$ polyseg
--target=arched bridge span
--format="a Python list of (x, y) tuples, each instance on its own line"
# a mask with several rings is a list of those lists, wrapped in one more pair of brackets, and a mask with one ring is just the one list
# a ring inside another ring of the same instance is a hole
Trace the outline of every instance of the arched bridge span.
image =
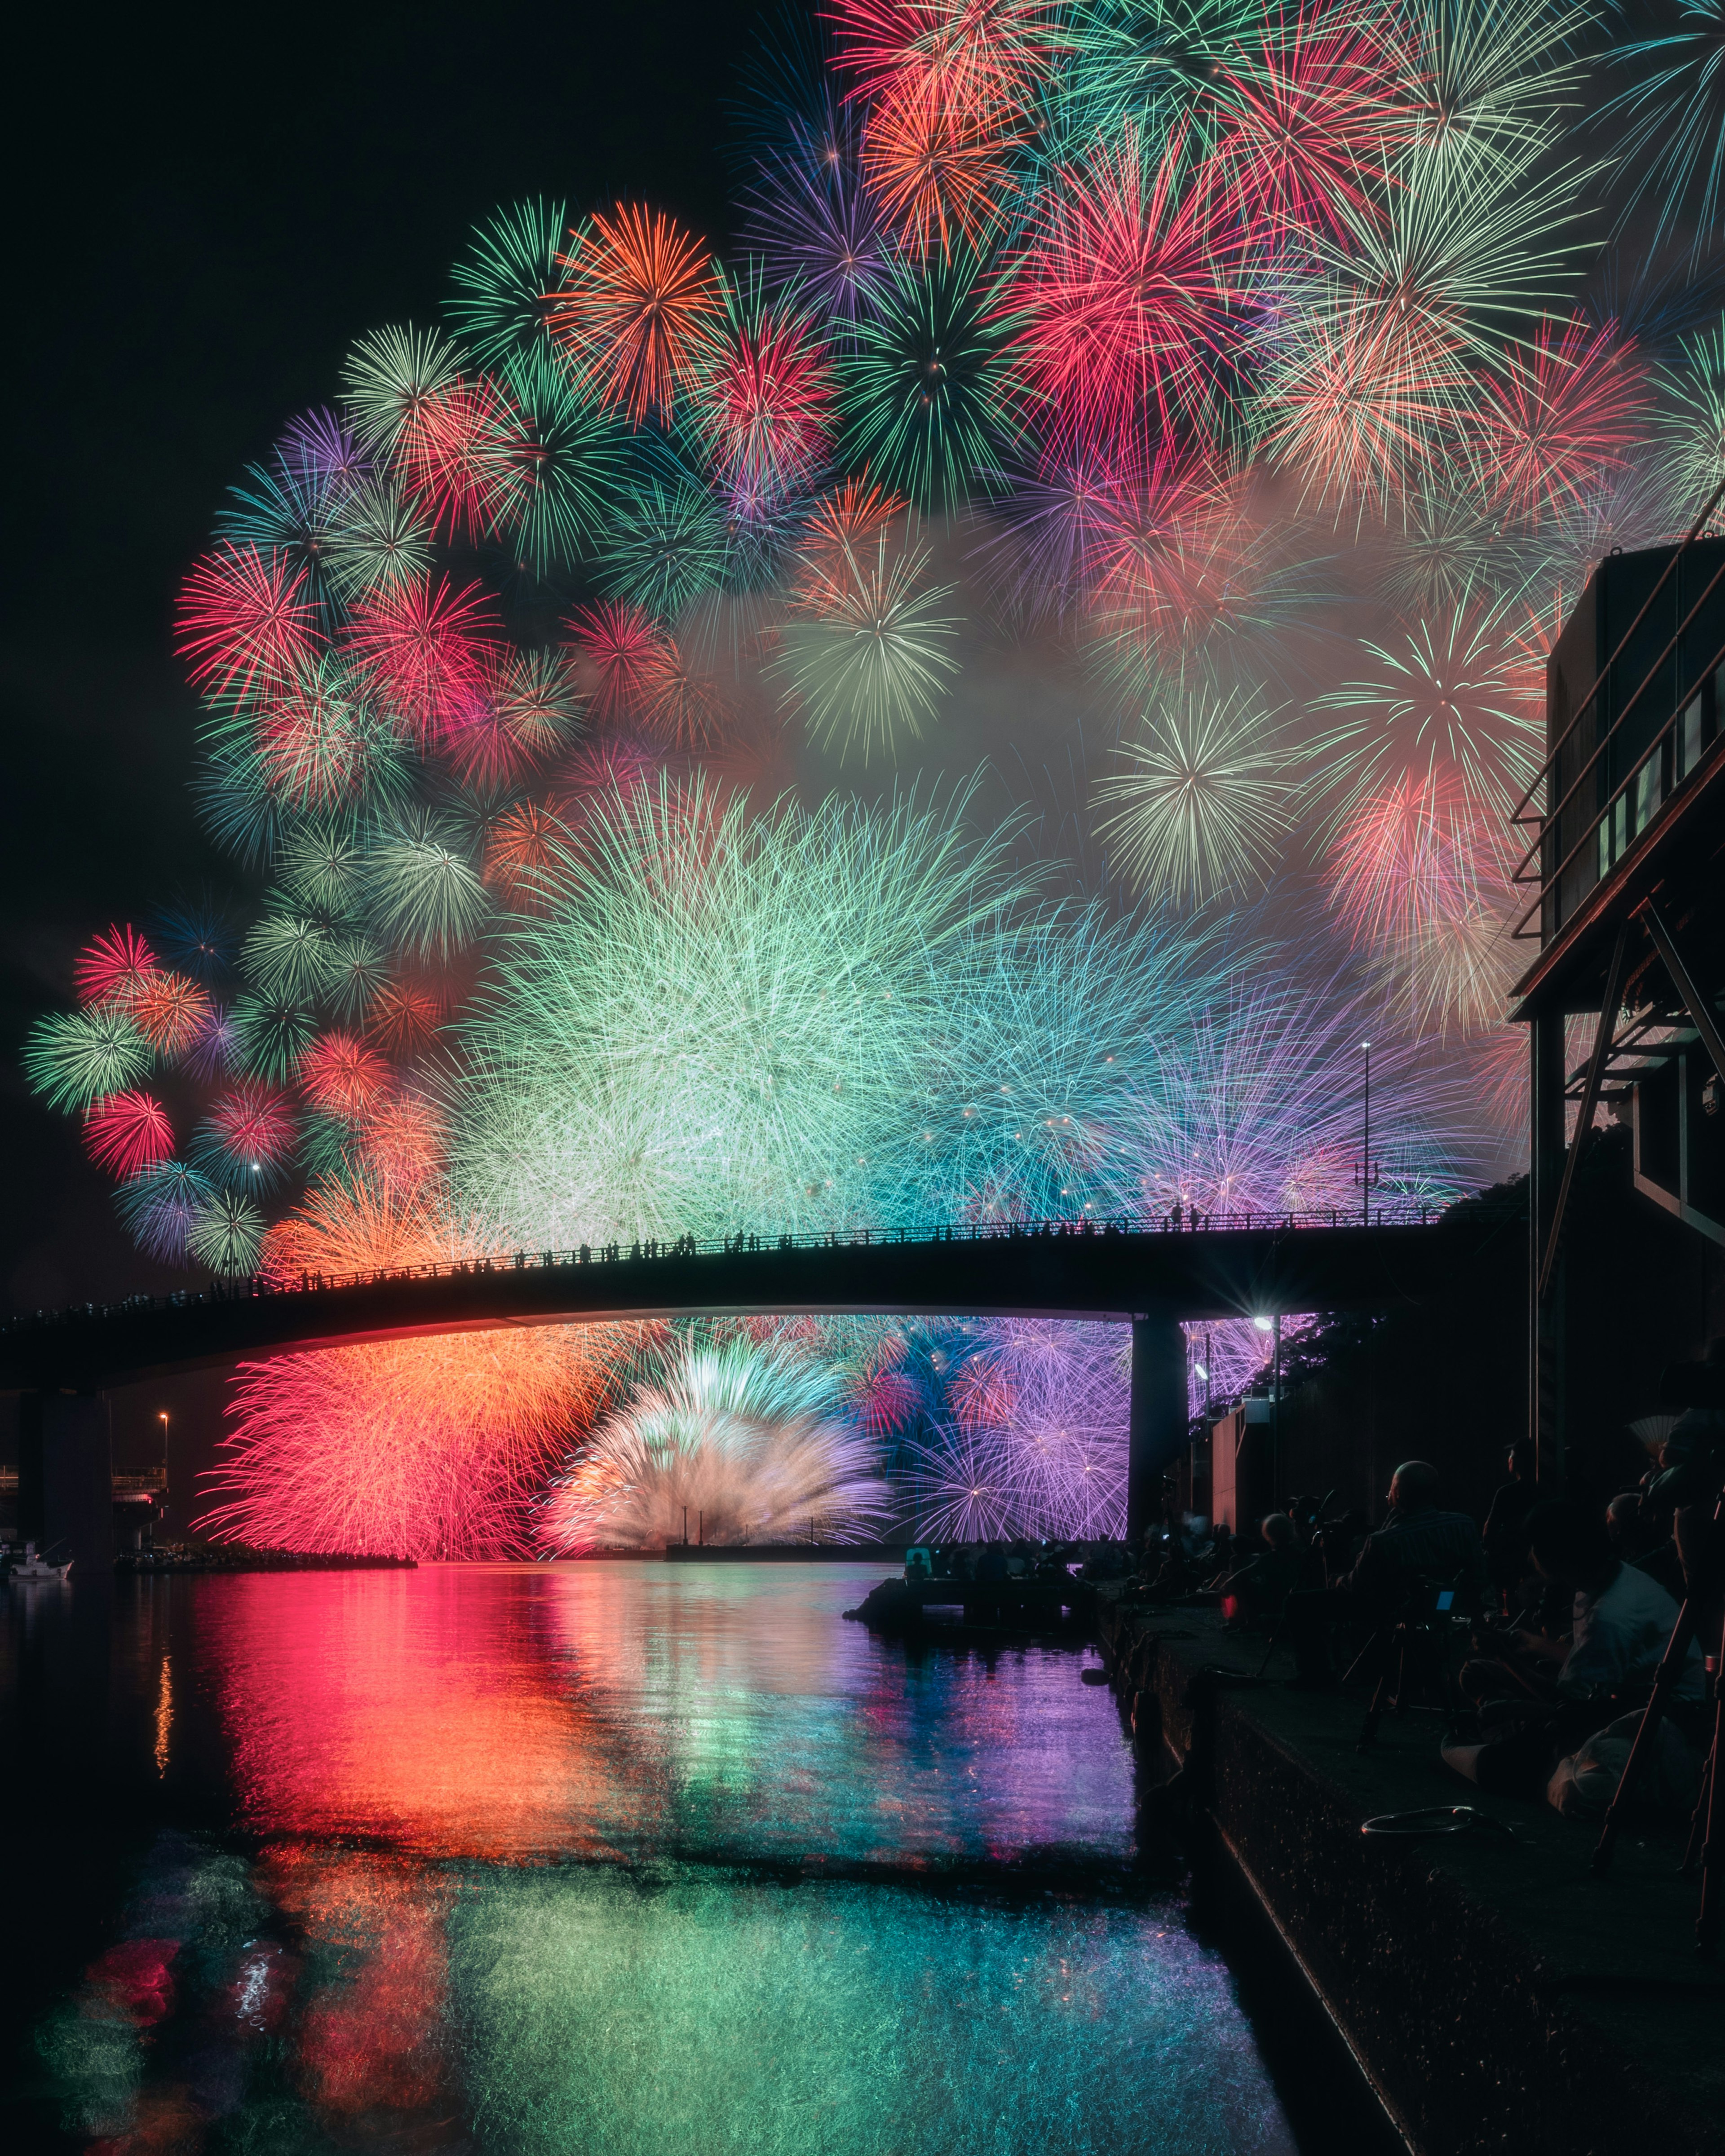
[(1014, 1224), (924, 1232), (865, 1230), (809, 1237), (739, 1235), (716, 1244), (675, 1243), (562, 1252), (520, 1252), (470, 1260), (280, 1282), (214, 1283), (203, 1290), (14, 1318), (0, 1330), (0, 1390), (89, 1391), (268, 1353), (312, 1351), (373, 1341), (521, 1326), (687, 1316), (852, 1313), (1087, 1317), (1161, 1323), (1419, 1303), (1439, 1291), (1511, 1226), (1500, 1209), (1470, 1201), (1427, 1220), (1406, 1214), (1344, 1222), (1336, 1215), (1234, 1216), (1195, 1228), (1156, 1222)]

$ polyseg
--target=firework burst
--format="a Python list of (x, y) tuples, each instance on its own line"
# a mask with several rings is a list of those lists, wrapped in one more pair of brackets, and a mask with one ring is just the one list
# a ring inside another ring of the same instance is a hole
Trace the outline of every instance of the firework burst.
[(539, 1518), (544, 1545), (558, 1553), (601, 1547), (649, 1548), (685, 1538), (689, 1513), (699, 1517), (706, 1542), (732, 1544), (806, 1534), (813, 1523), (828, 1539), (850, 1540), (888, 1514), (890, 1492), (880, 1476), (877, 1450), (850, 1414), (837, 1373), (829, 1367), (738, 1340), (706, 1348), (686, 1344), (645, 1373), (630, 1399), (601, 1422), (566, 1473), (553, 1484)]

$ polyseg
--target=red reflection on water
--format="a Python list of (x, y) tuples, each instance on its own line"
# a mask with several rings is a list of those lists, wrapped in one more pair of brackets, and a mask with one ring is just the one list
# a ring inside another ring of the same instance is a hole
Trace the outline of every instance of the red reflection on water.
[(110, 1948), (89, 1966), (85, 1980), (89, 2003), (85, 2010), (101, 2017), (123, 2020), (141, 2029), (164, 2020), (173, 2006), (173, 1984), (170, 1966), (178, 1950), (178, 1943), (170, 1939), (146, 1938), (125, 1941)]
[(302, 2094), (320, 2111), (345, 2118), (379, 2112), (422, 2111), (449, 2100), (446, 2060), (441, 2043), (449, 1987), (444, 1925), (454, 1891), (448, 1883), (410, 1860), (282, 1845), (267, 1853), (259, 1864), (258, 1886), (300, 1930), (311, 1968), (329, 1974), (310, 1994), (300, 2018), (295, 2053)]
[(562, 1688), (535, 1626), (533, 1571), (485, 1570), (485, 1593), (465, 1592), (475, 1573), (453, 1566), (403, 1573), (240, 1575), (228, 1581), (208, 1645), (245, 1823), (259, 1830), (321, 1835), (366, 1833), (435, 1853), (505, 1858), (546, 1852), (608, 1853), (595, 1824), (615, 1812), (602, 1744), (578, 1699)]

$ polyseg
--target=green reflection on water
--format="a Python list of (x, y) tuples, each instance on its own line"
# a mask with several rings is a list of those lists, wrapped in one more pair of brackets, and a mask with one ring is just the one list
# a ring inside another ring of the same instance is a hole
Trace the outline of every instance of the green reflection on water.
[(738, 1876), (582, 1872), (493, 1874), (455, 1907), (450, 1933), (450, 1999), (471, 2121), (487, 2148), (601, 2156), (747, 2149), (754, 2156), (919, 2156), (1152, 2149), (1174, 2156), (1253, 2156), (1294, 2146), (1219, 1960), (1190, 1940), (1176, 1917), (1043, 1901), (1026, 1908), (955, 1902), (884, 1886), (768, 1884)]

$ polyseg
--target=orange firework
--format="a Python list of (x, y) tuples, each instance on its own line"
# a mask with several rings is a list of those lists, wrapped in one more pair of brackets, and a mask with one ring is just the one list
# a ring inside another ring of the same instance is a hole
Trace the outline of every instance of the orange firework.
[(127, 1001), (128, 1012), (151, 1045), (164, 1055), (177, 1056), (184, 1052), (207, 1027), (213, 1004), (208, 991), (182, 973), (165, 971), (150, 975)]
[(721, 289), (707, 249), (664, 214), (621, 203), (611, 215), (598, 214), (574, 234), (569, 252), (557, 259), (566, 278), (552, 300), (548, 326), (568, 358), (582, 387), (596, 393), (608, 406), (621, 407), (636, 426), (655, 413), (669, 418), (680, 393), (685, 398), (701, 374), (705, 344), (723, 325)]
[(386, 1096), (362, 1117), (358, 1132), (359, 1149), (365, 1173), (375, 1181), (393, 1187), (418, 1188), (441, 1171), (447, 1134), (443, 1118), (428, 1100), (412, 1091), (397, 1091)]
[(898, 89), (871, 115), (865, 131), (862, 154), (863, 170), (908, 247), (922, 251), (937, 247), (947, 256), (959, 242), (978, 249), (1005, 220), (1018, 186), (1012, 165), (1017, 137), (1009, 110), (986, 98), (956, 102), (937, 85), (912, 81)]
[(814, 507), (798, 549), (798, 569), (792, 597), (799, 606), (817, 610), (831, 586), (843, 580), (847, 565), (863, 557), (872, 557), (890, 526), (909, 511), (907, 500), (884, 487), (870, 484), (865, 475), (861, 479), (849, 479), (822, 497)]
[(512, 906), (525, 912), (541, 910), (546, 902), (546, 891), (572, 841), (568, 826), (552, 801), (528, 801), (515, 803), (499, 818), (487, 835), (484, 870), (485, 880)]

